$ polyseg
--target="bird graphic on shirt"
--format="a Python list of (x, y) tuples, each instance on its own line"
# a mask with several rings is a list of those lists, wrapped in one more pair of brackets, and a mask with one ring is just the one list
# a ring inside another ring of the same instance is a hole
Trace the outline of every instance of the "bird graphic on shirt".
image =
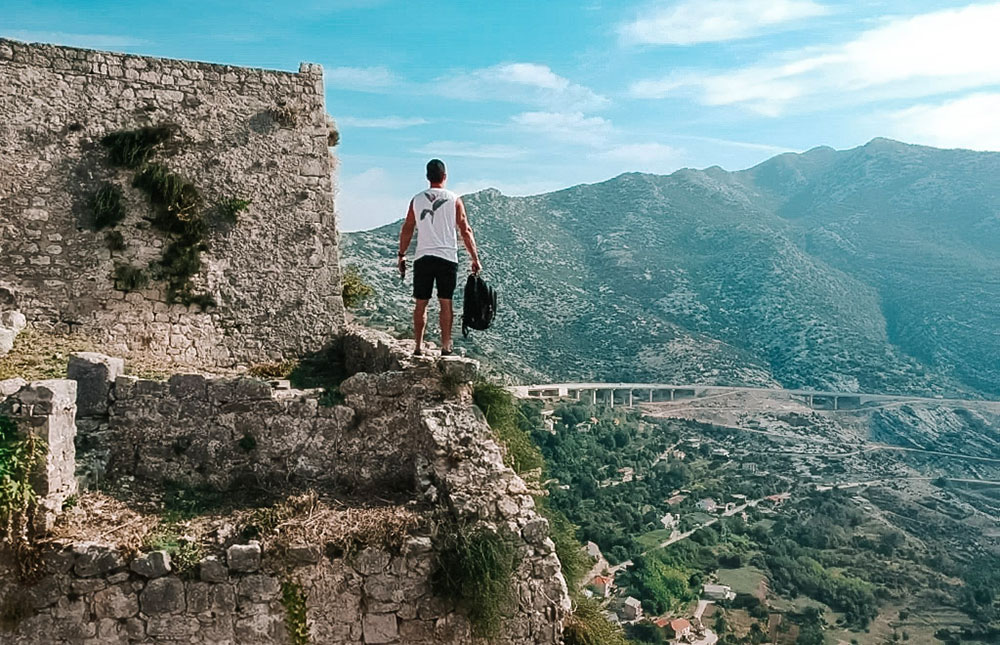
[(433, 194), (425, 193), (424, 195), (428, 200), (432, 202), (432, 208), (428, 209), (428, 208), (423, 209), (420, 215), (420, 220), (423, 221), (426, 216), (430, 214), (432, 225), (434, 220), (434, 214), (438, 208), (447, 203), (448, 199), (446, 198), (440, 198), (435, 200)]

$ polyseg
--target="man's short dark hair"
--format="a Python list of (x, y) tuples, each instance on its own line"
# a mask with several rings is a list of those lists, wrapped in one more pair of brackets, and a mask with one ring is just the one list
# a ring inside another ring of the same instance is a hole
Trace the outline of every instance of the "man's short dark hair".
[(438, 183), (444, 180), (446, 173), (445, 163), (438, 159), (432, 159), (427, 163), (426, 170), (426, 176), (429, 181), (433, 183)]

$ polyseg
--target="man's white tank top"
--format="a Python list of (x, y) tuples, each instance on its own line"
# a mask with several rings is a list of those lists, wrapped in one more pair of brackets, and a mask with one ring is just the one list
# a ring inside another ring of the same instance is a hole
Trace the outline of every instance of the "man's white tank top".
[(457, 263), (458, 259), (457, 248), (457, 239), (456, 206), (458, 195), (444, 188), (429, 188), (414, 196), (412, 203), (417, 226), (417, 246), (415, 260), (427, 255), (436, 256)]

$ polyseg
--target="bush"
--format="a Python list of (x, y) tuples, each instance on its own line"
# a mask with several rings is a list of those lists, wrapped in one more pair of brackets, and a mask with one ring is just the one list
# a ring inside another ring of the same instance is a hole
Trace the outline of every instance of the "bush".
[(0, 415), (0, 523), (5, 540), (9, 542), (16, 542), (26, 538), (25, 531), (27, 527), (29, 513), (37, 501), (37, 496), (31, 481), (33, 473), (45, 455), (45, 445), (43, 440), (31, 432), (21, 432), (16, 422), (8, 417)]
[(566, 620), (564, 627), (564, 639), (565, 645), (629, 645), (620, 626), (612, 623), (603, 615), (601, 607), (596, 600), (585, 598), (578, 598), (575, 610)]
[(533, 443), (529, 434), (518, 426), (520, 412), (512, 394), (501, 386), (485, 381), (480, 381), (474, 385), (473, 397), (476, 404), (483, 412), (498, 441), (506, 448), (504, 463), (520, 474), (530, 470), (541, 468), (544, 463), (542, 455), (537, 446)]
[(517, 549), (511, 536), (499, 533), (484, 526), (472, 527), (456, 524), (439, 525), (435, 538), (435, 566), (432, 575), (432, 586), (436, 594), (455, 603), (466, 612), (476, 636), (491, 638), (499, 633), (504, 615), (512, 609), (515, 599), (513, 592), (513, 576), (519, 562)]
[(200, 193), (194, 185), (182, 177), (172, 172), (165, 166), (158, 164), (149, 164), (136, 174), (132, 185), (145, 191), (153, 204), (159, 206), (161, 210), (152, 222), (156, 227), (166, 232), (186, 235), (195, 238), (200, 238), (203, 233), (200, 211), (202, 201)]
[(164, 252), (158, 268), (159, 277), (167, 282), (167, 301), (171, 303), (181, 303), (186, 305), (197, 304), (203, 309), (216, 305), (214, 298), (207, 294), (195, 294), (192, 278), (201, 271), (201, 254), (205, 247), (201, 243), (192, 244), (188, 239), (181, 239), (170, 244)]
[(90, 206), (95, 229), (99, 230), (116, 225), (125, 219), (126, 215), (125, 207), (122, 201), (122, 191), (117, 185), (106, 183), (91, 196)]
[(118, 231), (108, 231), (105, 235), (105, 241), (109, 251), (116, 252), (124, 251), (127, 247), (122, 233)]
[(240, 212), (246, 211), (252, 202), (250, 200), (232, 197), (221, 200), (217, 206), (217, 211), (219, 216), (223, 221), (234, 225), (238, 220)]
[(143, 546), (151, 550), (162, 550), (169, 554), (172, 568), (180, 576), (192, 575), (204, 555), (203, 550), (199, 544), (181, 537), (181, 530), (174, 523), (165, 523), (152, 530), (144, 539)]
[(121, 264), (116, 264), (113, 276), (116, 289), (128, 292), (137, 291), (145, 288), (149, 282), (149, 275), (145, 270), (131, 265)]
[(102, 138), (101, 142), (108, 150), (111, 163), (116, 166), (135, 169), (140, 167), (148, 160), (156, 146), (170, 138), (174, 129), (169, 126), (155, 126), (126, 131), (121, 131), (109, 134)]
[(364, 280), (356, 266), (350, 265), (344, 271), (342, 278), (342, 294), (345, 307), (350, 308), (354, 308), (360, 305), (366, 299), (374, 295), (374, 288)]

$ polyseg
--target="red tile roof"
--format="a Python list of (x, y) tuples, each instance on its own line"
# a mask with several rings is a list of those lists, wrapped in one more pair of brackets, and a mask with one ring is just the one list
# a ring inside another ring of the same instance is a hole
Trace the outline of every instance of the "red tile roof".
[(686, 629), (690, 629), (691, 625), (689, 621), (683, 618), (678, 618), (680, 619), (671, 620), (670, 625), (671, 629), (676, 633), (678, 633)]

